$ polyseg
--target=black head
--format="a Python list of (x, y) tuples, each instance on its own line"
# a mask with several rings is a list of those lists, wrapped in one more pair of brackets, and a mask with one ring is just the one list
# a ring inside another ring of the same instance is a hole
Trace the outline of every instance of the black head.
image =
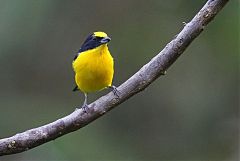
[(89, 35), (82, 45), (80, 49), (79, 48), (79, 52), (82, 52), (88, 50), (93, 49), (101, 45), (106, 44), (111, 40), (110, 37), (108, 37), (106, 33), (102, 32), (94, 32), (93, 34)]

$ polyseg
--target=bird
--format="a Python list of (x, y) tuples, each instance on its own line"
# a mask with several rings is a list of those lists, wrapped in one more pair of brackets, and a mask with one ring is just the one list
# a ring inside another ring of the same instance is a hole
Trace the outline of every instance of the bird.
[(72, 91), (77, 91), (79, 90), (84, 93), (84, 101), (82, 107), (85, 113), (89, 107), (87, 103), (88, 95), (90, 93), (100, 91), (106, 88), (111, 88), (115, 96), (119, 96), (119, 92), (116, 87), (112, 84), (114, 73), (114, 61), (112, 57), (108, 48), (108, 44), (112, 39), (104, 32), (100, 31), (96, 31), (89, 35), (83, 43), (81, 47), (75, 56), (72, 65), (73, 69), (75, 73), (75, 79), (76, 87)]

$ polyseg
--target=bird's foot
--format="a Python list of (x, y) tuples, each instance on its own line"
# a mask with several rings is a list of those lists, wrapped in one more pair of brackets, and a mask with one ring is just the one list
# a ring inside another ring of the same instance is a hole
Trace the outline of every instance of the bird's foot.
[(120, 93), (121, 94), (117, 89), (118, 88), (114, 86), (110, 86), (107, 88), (111, 88), (113, 93), (114, 93), (115, 96), (120, 97)]
[(81, 109), (82, 109), (84, 113), (88, 113), (89, 107), (87, 104), (83, 104), (80, 108), (78, 105), (75, 109), (75, 111)]
[(85, 113), (88, 113), (89, 107), (87, 104), (83, 104), (81, 108)]

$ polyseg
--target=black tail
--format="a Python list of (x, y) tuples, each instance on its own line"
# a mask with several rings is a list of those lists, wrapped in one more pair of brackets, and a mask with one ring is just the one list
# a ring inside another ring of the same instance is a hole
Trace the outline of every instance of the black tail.
[(78, 91), (79, 90), (77, 84), (75, 88), (74, 87), (72, 91)]

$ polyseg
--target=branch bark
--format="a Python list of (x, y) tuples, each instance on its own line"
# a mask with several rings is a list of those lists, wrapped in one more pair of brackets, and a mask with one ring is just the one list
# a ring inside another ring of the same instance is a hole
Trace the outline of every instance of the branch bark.
[(90, 107), (88, 113), (86, 113), (80, 109), (75, 111), (69, 115), (46, 125), (25, 131), (26, 132), (19, 133), (11, 137), (2, 139), (0, 141), (0, 156), (5, 155), (13, 154), (23, 152), (55, 139), (66, 134), (77, 130), (85, 126), (106, 113), (132, 96), (145, 89), (149, 85), (157, 78), (161, 75), (164, 75), (166, 71), (184, 51), (195, 38), (203, 31), (205, 27), (217, 14), (224, 6), (229, 0), (208, 0), (201, 10), (200, 10), (190, 22), (185, 24), (184, 28), (182, 30), (171, 42), (167, 44), (165, 48), (148, 63), (145, 65), (136, 73), (125, 82), (117, 88), (120, 93), (118, 98), (111, 92), (95, 101), (89, 105)]

